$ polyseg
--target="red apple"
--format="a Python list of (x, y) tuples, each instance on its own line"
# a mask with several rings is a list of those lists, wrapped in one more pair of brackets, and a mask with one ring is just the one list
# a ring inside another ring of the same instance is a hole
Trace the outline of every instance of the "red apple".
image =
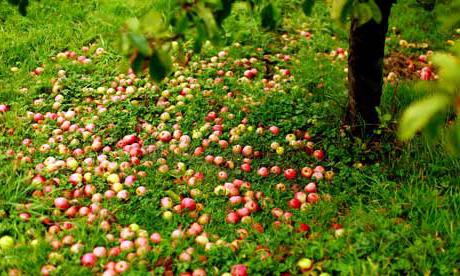
[(232, 148), (233, 155), (234, 154), (240, 154), (242, 151), (242, 146), (240, 145), (234, 145)]
[(270, 172), (273, 174), (279, 175), (281, 172), (281, 168), (278, 166), (273, 166), (272, 168), (271, 166)]
[(114, 247), (109, 250), (109, 254), (108, 255), (112, 257), (115, 257), (121, 254), (121, 250), (120, 247)]
[(93, 253), (96, 257), (102, 258), (106, 256), (107, 252), (106, 248), (101, 246), (94, 248)]
[(241, 165), (241, 170), (245, 172), (250, 172), (251, 170), (251, 165), (247, 163), (245, 163)]
[(136, 135), (132, 134), (131, 135), (127, 135), (123, 137), (122, 141), (127, 145), (130, 145), (135, 143), (138, 142), (138, 137)]
[(294, 198), (301, 202), (301, 203), (305, 203), (307, 199), (307, 197), (306, 193), (302, 192), (296, 192)]
[(206, 121), (212, 121), (216, 119), (217, 117), (217, 113), (213, 111), (212, 111), (210, 112), (209, 112), (205, 118)]
[(318, 172), (314, 172), (312, 176), (312, 179), (315, 180), (320, 180), (324, 177), (323, 174), (324, 173)]
[(321, 150), (316, 150), (313, 152), (313, 156), (318, 160), (322, 160), (324, 157), (325, 156), (323, 151)]
[(319, 195), (316, 193), (310, 193), (309, 195), (308, 193), (307, 200), (310, 203), (315, 203), (319, 201)]
[(295, 179), (297, 175), (297, 173), (295, 169), (290, 168), (290, 169), (285, 170), (284, 173), (285, 178), (289, 180)]
[(301, 223), (298, 228), (298, 231), (301, 232), (309, 232), (310, 230), (310, 226), (308, 224), (302, 223)]
[(420, 79), (423, 80), (430, 80), (432, 75), (432, 72), (430, 67), (423, 67), (420, 73)]
[(115, 272), (120, 273), (120, 274), (128, 270), (129, 268), (129, 264), (125, 261), (120, 261), (115, 264)]
[(218, 172), (218, 179), (220, 180), (224, 180), (228, 178), (228, 176), (227, 172), (223, 171), (219, 171), (221, 172)]
[(229, 198), (230, 204), (235, 205), (242, 203), (242, 201), (243, 201), (241, 196), (232, 196)]
[(196, 204), (194, 200), (190, 198), (186, 198), (182, 199), (181, 203), (181, 207), (185, 209), (187, 209), (191, 211), (195, 210), (196, 206)]
[(312, 182), (310, 183), (308, 183), (305, 187), (305, 189), (304, 189), (306, 193), (315, 193), (317, 191), (317, 187), (316, 183)]
[(161, 235), (158, 233), (154, 233), (150, 236), (150, 240), (154, 243), (157, 244), (161, 242)]
[(10, 106), (5, 104), (0, 104), (0, 113), (4, 113), (9, 111), (10, 110)]
[(299, 209), (301, 207), (301, 203), (298, 199), (294, 198), (292, 199), (288, 202), (289, 207), (293, 208), (294, 209)]
[(269, 129), (270, 132), (274, 135), (278, 135), (280, 131), (278, 127), (276, 126), (271, 126)]
[(234, 276), (246, 276), (248, 275), (247, 268), (246, 266), (241, 264), (236, 264), (238, 265), (234, 265), (231, 270), (231, 275)]
[(199, 156), (204, 153), (204, 148), (200, 146), (201, 147), (197, 147), (194, 151), (194, 156)]
[(254, 78), (257, 74), (258, 73), (257, 69), (253, 68), (254, 69), (247, 70), (244, 72), (244, 76), (249, 79), (250, 79)]
[(161, 131), (158, 138), (159, 138), (160, 141), (168, 143), (166, 142), (169, 142), (172, 138), (171, 133), (168, 131)]
[(271, 212), (274, 217), (278, 219), (279, 218), (284, 214), (282, 213), (284, 213), (282, 209), (278, 208), (273, 208)]
[(195, 222), (196, 223), (193, 223), (190, 227), (187, 232), (188, 235), (193, 236), (199, 235), (203, 230), (203, 227), (199, 224)]
[(55, 199), (54, 202), (55, 207), (60, 209), (63, 210), (67, 209), (70, 206), (68, 201), (67, 199), (62, 197), (59, 197)]
[(308, 167), (305, 167), (301, 169), (301, 176), (305, 178), (311, 178), (311, 177), (313, 173), (313, 169), (312, 169)]
[(259, 167), (258, 174), (259, 176), (266, 177), (269, 175), (269, 172), (267, 168), (265, 167), (261, 167), (260, 169)]
[(239, 209), (236, 212), (239, 217), (242, 217), (249, 216), (251, 212), (248, 208), (244, 207)]
[(281, 74), (285, 76), (289, 76), (291, 74), (290, 70), (284, 69), (280, 69)]
[(233, 212), (232, 212), (228, 214), (226, 218), (226, 222), (231, 224), (235, 224), (238, 223), (240, 218), (237, 213)]
[(205, 158), (205, 161), (210, 164), (213, 163), (215, 158), (213, 158), (215, 157), (211, 155), (207, 155)]
[(84, 266), (88, 267), (92, 267), (96, 264), (97, 258), (95, 254), (91, 253), (87, 253), (81, 257), (81, 264)]
[(221, 156), (216, 156), (213, 161), (215, 165), (216, 164), (218, 166), (222, 165), (225, 161), (223, 157)]
[(249, 199), (247, 199), (247, 201), (244, 206), (250, 210), (251, 212), (255, 212), (255, 211), (259, 210), (259, 206), (256, 201)]
[(252, 146), (245, 146), (244, 148), (243, 146), (242, 152), (243, 156), (248, 157), (249, 157), (253, 154), (253, 150)]
[(44, 116), (42, 114), (38, 113), (37, 113), (33, 116), (33, 120), (36, 122), (38, 122), (44, 120)]
[(323, 173), (325, 172), (325, 168), (322, 166), (317, 166), (314, 168), (314, 172), (318, 172)]

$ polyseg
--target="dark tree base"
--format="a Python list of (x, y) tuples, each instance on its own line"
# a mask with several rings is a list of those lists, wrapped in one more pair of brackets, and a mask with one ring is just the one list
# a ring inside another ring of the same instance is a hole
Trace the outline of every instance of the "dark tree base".
[(349, 100), (345, 122), (351, 126), (353, 134), (360, 137), (369, 135), (379, 124), (379, 119), (376, 109), (380, 104), (380, 99), (382, 94), (383, 76), (383, 63), (386, 34), (388, 30), (388, 20), (394, 0), (377, 0), (375, 1), (380, 8), (382, 15), (382, 21), (378, 23), (372, 20), (360, 26), (358, 19), (353, 19), (351, 24), (349, 42), (350, 47), (349, 51), (348, 66)]

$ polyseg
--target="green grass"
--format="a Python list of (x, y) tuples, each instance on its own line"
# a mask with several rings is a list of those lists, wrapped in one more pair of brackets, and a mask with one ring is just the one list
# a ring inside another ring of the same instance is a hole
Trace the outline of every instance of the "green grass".
[[(207, 263), (195, 260), (188, 264), (175, 261), (174, 274), (199, 267), (221, 274), (237, 263), (248, 264), (251, 275), (278, 275), (282, 272), (298, 273), (295, 263), (304, 256), (315, 261), (314, 273), (327, 272), (331, 274), (372, 275), (424, 274), (443, 275), (457, 274), (460, 267), (460, 237), (458, 233), (460, 220), (459, 159), (446, 153), (441, 141), (433, 142), (421, 135), (408, 144), (395, 140), (395, 123), (404, 107), (420, 96), (412, 87), (413, 82), (402, 82), (398, 86), (386, 85), (382, 99), (381, 113), (393, 115), (389, 123), (382, 127), (382, 137), (379, 143), (355, 140), (341, 134), (340, 123), (346, 101), (346, 61), (329, 57), (330, 51), (347, 45), (346, 31), (328, 20), (328, 12), (323, 5), (316, 5), (313, 18), (306, 18), (293, 8), (282, 31), (298, 42), (291, 44), (279, 38), (279, 34), (262, 32), (257, 25), (258, 20), (243, 11), (230, 17), (225, 24), (229, 42), (241, 41), (242, 47), (227, 47), (232, 59), (264, 55), (255, 49), (260, 46), (269, 53), (290, 54), (292, 62), (277, 61), (277, 66), (290, 69), (294, 78), (290, 81), (281, 83), (281, 92), (264, 92), (261, 84), (245, 84), (229, 78), (225, 83), (236, 95), (235, 99), (226, 98), (227, 90), (206, 80), (215, 77), (215, 68), (199, 70), (192, 67), (182, 70), (184, 75), (196, 77), (203, 90), (213, 90), (213, 95), (205, 97), (197, 91), (185, 106), (176, 106), (172, 115), (179, 111), (185, 115), (180, 125), (188, 135), (202, 126), (207, 113), (227, 106), (235, 116), (226, 127), (236, 127), (245, 116), (252, 127), (278, 125), (282, 133), (277, 137), (267, 134), (261, 136), (249, 131), (241, 134), (239, 143), (268, 153), (262, 158), (254, 159), (252, 167), (279, 165), (283, 168), (322, 165), (336, 173), (333, 182), (320, 181), (319, 192), (325, 199), (305, 211), (294, 210), (294, 226), (301, 222), (308, 223), (312, 229), (309, 237), (289, 230), (287, 226), (277, 230), (271, 226), (274, 219), (269, 212), (272, 207), (288, 210), (287, 203), (294, 193), (277, 191), (274, 186), (281, 181), (292, 187), (282, 176), (261, 179), (255, 172), (245, 174), (238, 170), (227, 170), (230, 179), (241, 178), (249, 181), (256, 191), (262, 191), (274, 201), (267, 201), (267, 207), (253, 215), (253, 219), (266, 227), (262, 235), (245, 224), (231, 225), (223, 223), (229, 207), (226, 199), (213, 194), (215, 186), (223, 183), (215, 177), (219, 169), (204, 162), (202, 157), (175, 155), (166, 158), (170, 168), (183, 161), (189, 169), (203, 172), (206, 176), (204, 183), (199, 185), (202, 195), (195, 198), (205, 206), (202, 212), (213, 215), (211, 222), (203, 230), (228, 242), (238, 238), (237, 229), (244, 228), (251, 234), (235, 253), (229, 247), (219, 247), (206, 252), (189, 238), (172, 248), (169, 238), (170, 233), (180, 225), (187, 227), (195, 220), (185, 215), (173, 215), (172, 221), (163, 221), (159, 200), (172, 194), (190, 195), (187, 186), (172, 183), (177, 176), (160, 174), (156, 162), (162, 154), (158, 151), (143, 158), (154, 163), (153, 167), (141, 166), (137, 168), (148, 173), (135, 184), (147, 186), (148, 192), (145, 197), (136, 197), (132, 188), (129, 202), (103, 201), (102, 205), (114, 213), (117, 227), (136, 223), (149, 232), (160, 232), (165, 240), (144, 258), (148, 266), (137, 260), (132, 263), (131, 275), (137, 275), (155, 269), (158, 274), (162, 268), (153, 265), (168, 256), (175, 258), (189, 246), (196, 247), (197, 255), (207, 255)], [(24, 275), (37, 275), (44, 264), (55, 264), (57, 274), (84, 275), (96, 272), (79, 266), (80, 254), (72, 254), (67, 246), (57, 250), (65, 260), (48, 259), (52, 248), (46, 240), (46, 227), (39, 221), (42, 215), (61, 221), (66, 218), (61, 214), (53, 214), (52, 199), (73, 186), (66, 182), (69, 171), (53, 175), (63, 181), (49, 197), (34, 198), (31, 193), (36, 189), (29, 182), (36, 165), (51, 154), (64, 159), (69, 156), (53, 150), (49, 154), (29, 153), (21, 143), (24, 138), (34, 138), (34, 147), (45, 143), (56, 124), (47, 119), (44, 131), (34, 131), (25, 111), (48, 112), (55, 96), (51, 92), (50, 78), (55, 78), (59, 67), (68, 72), (61, 94), (66, 96), (61, 110), (79, 106), (96, 108), (96, 104), (82, 104), (87, 96), (99, 97), (94, 91), (81, 89), (109, 86), (118, 74), (127, 68), (126, 60), (118, 54), (118, 31), (126, 18), (146, 13), (149, 3), (134, 1), (33, 1), (26, 18), (19, 16), (14, 8), (3, 4), (0, 10), (0, 61), (0, 103), (12, 104), (12, 111), (0, 116), (0, 186), (0, 236), (11, 235), (16, 239), (16, 248), (0, 252), (0, 275), (6, 275), (13, 267), (21, 270)], [(161, 123), (159, 117), (165, 110), (152, 104), (159, 99), (159, 92), (151, 89), (133, 94), (130, 100), (107, 104), (108, 110), (95, 121), (93, 112), (83, 111), (75, 122), (95, 122), (105, 145), (112, 145), (126, 134), (134, 133), (139, 117), (154, 125)], [(401, 49), (397, 42), (402, 38), (414, 43), (427, 42), (430, 49), (443, 50), (450, 33), (438, 29), (431, 14), (414, 7), (412, 13), (407, 12), (414, 0), (395, 5), (390, 25), (401, 31), (397, 34), (391, 32), (387, 52), (402, 52), (406, 54), (422, 54), (426, 49)], [(89, 252), (95, 246), (115, 246), (97, 226), (88, 226), (83, 218), (74, 219), (75, 229), (57, 234), (58, 239), (69, 233), (85, 244), (84, 252)], [(304, 152), (293, 149), (284, 142), (284, 137), (297, 129), (309, 130), (317, 147), (326, 150), (327, 160), (318, 162)], [(75, 65), (67, 61), (53, 62), (52, 57), (64, 50), (80, 51), (81, 47), (92, 43), (108, 52), (90, 65)], [(243, 158), (213, 144), (205, 153), (232, 159), (238, 168)], [(8, 148), (32, 157), (32, 163), (21, 163), (5, 156)], [(212, 47), (195, 56), (191, 63), (209, 59), (220, 50)], [(33, 203), (28, 211), (33, 215), (29, 223), (21, 221), (18, 216), (26, 202)], [(269, 150), (273, 141), (281, 142), (287, 151), (282, 157)], [(270, 250), (272, 257), (263, 261), (257, 257), (260, 244)], [(336, 238), (331, 226), (334, 222), (344, 225), (345, 235)], [(92, 144), (76, 134), (64, 134), (65, 142), (73, 148), (70, 141), (76, 137), (84, 145)], [(102, 194), (107, 185), (103, 177), (95, 176), (94, 184)], [(29, 71), (45, 63), (45, 73), (38, 77), (31, 77)], [(176, 95), (181, 89), (170, 83), (163, 83), (159, 86)], [(297, 34), (300, 29), (313, 32), (313, 40), (306, 41)], [(168, 7), (168, 1), (154, 1), (154, 8)], [(147, 144), (154, 143), (155, 138), (141, 130)], [(33, 105), (33, 99), (44, 98), (44, 105)], [(193, 139), (191, 150), (200, 145), (199, 139)], [(244, 68), (235, 68), (235, 74), (241, 76)], [(109, 157), (121, 163), (129, 158)], [(90, 204), (90, 199), (84, 198), (78, 204)], [(253, 98), (257, 105), (249, 103), (244, 96)], [(15, 73), (9, 71), (14, 65), (21, 69)], [(441, 4), (435, 12), (443, 12), (446, 8)], [(31, 246), (31, 240), (39, 240), (38, 246)], [(166, 123), (166, 129), (172, 129), (172, 121)], [(112, 229), (110, 233), (118, 234), (119, 229)], [(15, 133), (7, 134), (13, 127)]]

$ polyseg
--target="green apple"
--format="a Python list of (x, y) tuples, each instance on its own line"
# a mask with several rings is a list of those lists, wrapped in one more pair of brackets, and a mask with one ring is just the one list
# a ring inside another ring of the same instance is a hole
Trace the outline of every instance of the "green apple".
[(7, 236), (7, 235), (0, 238), (0, 249), (4, 250), (11, 249), (14, 245), (14, 240), (11, 236)]
[(110, 174), (107, 178), (107, 180), (108, 182), (113, 184), (115, 183), (119, 183), (120, 181), (120, 177), (116, 174)]
[(284, 152), (284, 148), (280, 146), (276, 149), (276, 153), (279, 155), (282, 155)]
[(162, 216), (164, 217), (162, 218), (168, 221), (172, 219), (173, 213), (169, 211), (165, 211)]
[(137, 233), (140, 229), (140, 226), (137, 224), (134, 223), (129, 225), (130, 230)]
[(305, 258), (300, 259), (297, 263), (298, 267), (302, 270), (307, 270), (311, 269), (313, 265), (313, 261), (311, 259)]

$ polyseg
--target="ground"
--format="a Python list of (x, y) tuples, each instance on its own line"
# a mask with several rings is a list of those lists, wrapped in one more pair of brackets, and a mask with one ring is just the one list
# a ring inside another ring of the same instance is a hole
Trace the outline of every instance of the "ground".
[[(0, 12), (1, 27), (0, 104), (9, 105), (9, 110), (0, 114), (0, 215), (0, 272), (13, 275), (59, 274), (78, 275), (119, 272), (131, 275), (193, 272), (197, 275), (218, 275), (246, 268), (249, 275), (312, 274), (458, 274), (460, 256), (459, 217), (459, 161), (445, 152), (441, 142), (432, 143), (422, 136), (404, 144), (396, 140), (394, 133), (399, 112), (419, 95), (413, 87), (414, 80), (420, 80), (420, 69), (429, 65), (430, 52), (446, 49), (455, 35), (437, 28), (436, 13), (445, 12), (445, 6), (439, 4), (434, 14), (426, 12), (410, 1), (397, 4), (391, 18), (385, 66), (386, 83), (381, 110), (380, 142), (353, 139), (341, 122), (346, 101), (346, 56), (347, 40), (345, 28), (330, 21), (325, 6), (317, 5), (311, 18), (300, 16), (293, 4), (278, 34), (259, 30), (258, 19), (241, 10), (230, 17), (225, 24), (229, 45), (207, 46), (185, 66), (177, 64), (171, 77), (159, 84), (150, 81), (147, 75), (130, 73), (126, 57), (119, 54), (118, 29), (127, 18), (144, 14), (149, 6), (133, 1), (82, 1), (78, 4), (61, 1), (32, 2), (27, 17), (21, 17), (13, 7), (1, 5)], [(167, 1), (155, 1), (153, 8), (167, 7)]]

